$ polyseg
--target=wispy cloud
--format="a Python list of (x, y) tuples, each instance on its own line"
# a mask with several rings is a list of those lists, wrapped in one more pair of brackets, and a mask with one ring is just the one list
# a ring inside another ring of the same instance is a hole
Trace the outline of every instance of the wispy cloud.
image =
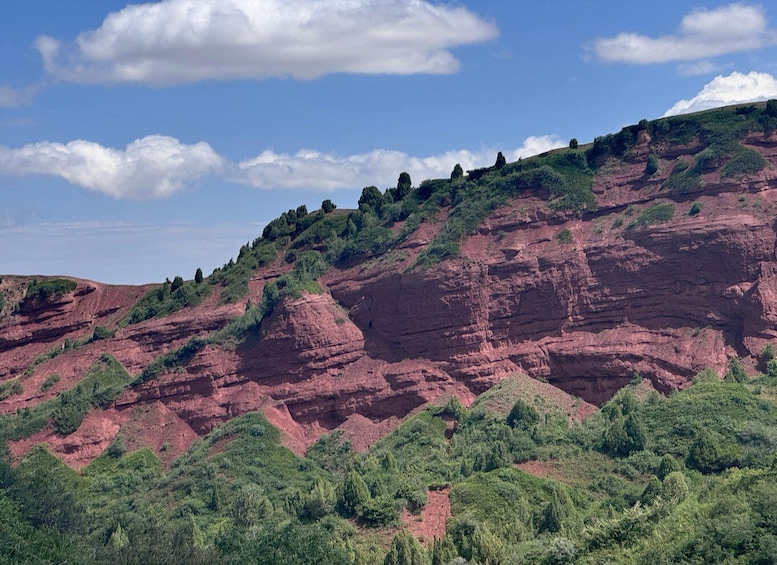
[(192, 145), (186, 145), (171, 137), (152, 135), (132, 142), (123, 150), (107, 148), (93, 142), (78, 140), (65, 144), (46, 141), (27, 145), (17, 149), (11, 149), (0, 146), (0, 173), (8, 175), (24, 175), (37, 174), (61, 177), (72, 184), (117, 198), (162, 198), (170, 196), (202, 177), (219, 169), (223, 165), (224, 159), (214, 152), (208, 144), (203, 142)]
[(735, 3), (712, 10), (702, 9), (693, 10), (682, 19), (678, 33), (654, 38), (636, 33), (622, 33), (612, 38), (597, 38), (589, 47), (597, 57), (603, 61), (616, 63), (647, 64), (700, 60), (736, 52), (759, 49), (777, 42), (777, 33), (769, 28), (764, 10), (761, 6)]
[(164, 0), (160, 2), (128, 6), (109, 15), (98, 29), (81, 33), (72, 44), (47, 36), (38, 37), (36, 45), (50, 74), (64, 80), (86, 83), (141, 83), (159, 85), (185, 83), (209, 79), (260, 78), (286, 76), (309, 79), (332, 73), (399, 74), (431, 73), (444, 74), (458, 71), (459, 63), (449, 50), (454, 47), (490, 40), (499, 35), (496, 25), (461, 7), (416, 0), (317, 0)]
[[(268, 150), (255, 157), (234, 163), (219, 155), (205, 142), (187, 146), (174, 138), (156, 135), (134, 141), (124, 150), (108, 148), (92, 142), (78, 140), (66, 144), (47, 142), (30, 144), (18, 149), (0, 148), (0, 175), (47, 175), (60, 177), (77, 186), (118, 198), (140, 199), (164, 198), (184, 189), (206, 175), (218, 175), (230, 181), (264, 189), (304, 189), (328, 191), (346, 188), (360, 188), (367, 185), (389, 186), (395, 184), (400, 172), (407, 171), (415, 181), (448, 176), (457, 162), (466, 170), (491, 165), (495, 160), (498, 148), (485, 148), (477, 151), (455, 150), (424, 157), (412, 156), (400, 151), (377, 149), (368, 153), (345, 156), (312, 150), (301, 150), (294, 154), (284, 154)], [(531, 156), (566, 144), (556, 136), (533, 136), (526, 139), (520, 148), (502, 151), (509, 160)]]
[(751, 72), (746, 75), (738, 72), (734, 72), (726, 76), (716, 76), (713, 80), (706, 84), (698, 94), (690, 99), (677, 101), (663, 116), (668, 116), (694, 112), (717, 107), (739, 103), (754, 102), (773, 98), (777, 98), (777, 79), (767, 73)]
[(11, 107), (24, 106), (30, 104), (37, 93), (39, 89), (35, 87), (16, 88), (0, 85), (0, 108), (5, 107)]

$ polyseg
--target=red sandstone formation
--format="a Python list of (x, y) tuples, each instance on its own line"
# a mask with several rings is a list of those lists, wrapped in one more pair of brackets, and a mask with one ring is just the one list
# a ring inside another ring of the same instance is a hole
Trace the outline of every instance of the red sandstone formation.
[[(695, 373), (709, 366), (722, 373), (729, 358), (757, 355), (764, 344), (777, 338), (777, 261), (776, 257), (777, 170), (772, 166), (746, 179), (721, 181), (717, 171), (706, 175), (699, 190), (678, 197), (661, 190), (676, 156), (699, 151), (696, 145), (668, 148), (661, 154), (659, 173), (647, 178), (643, 171), (649, 140), (643, 135), (631, 158), (598, 174), (595, 187), (599, 209), (580, 217), (550, 213), (546, 202), (530, 195), (518, 198), (494, 212), (462, 246), (462, 256), (426, 270), (408, 269), (417, 255), (434, 237), (447, 210), (436, 223), (425, 223), (393, 253), (379, 260), (331, 270), (320, 280), (326, 292), (283, 301), (262, 324), (262, 337), (229, 350), (209, 344), (184, 367), (126, 391), (110, 409), (90, 413), (79, 430), (63, 439), (50, 429), (10, 446), (16, 456), (43, 440), (74, 467), (82, 467), (107, 447), (119, 432), (130, 446), (149, 445), (168, 462), (216, 424), (258, 408), (284, 432), (286, 444), (299, 453), (326, 430), (343, 429), (362, 450), (388, 432), (399, 420), (420, 407), (455, 396), (465, 404), (509, 374), (546, 378), (551, 384), (590, 403), (600, 404), (639, 373), (662, 392), (686, 385)], [(243, 312), (244, 304), (219, 306), (218, 290), (199, 307), (120, 329), (111, 340), (99, 341), (31, 367), (37, 356), (69, 339), (83, 338), (101, 324), (111, 329), (146, 288), (115, 287), (80, 280), (74, 293), (12, 315), (7, 307), (0, 321), (0, 379), (20, 378), (24, 392), (0, 401), (2, 413), (38, 403), (72, 387), (105, 350), (135, 375), (154, 358), (221, 327)], [(671, 222), (632, 229), (626, 226), (658, 198), (676, 206)], [(746, 143), (777, 165), (777, 138), (752, 137)], [(252, 302), (259, 302), (267, 275), (264, 270), (250, 284)], [(6, 278), (1, 285), (8, 297), (24, 285), (24, 279)], [(47, 392), (40, 391), (44, 379), (57, 372), (61, 380)], [(572, 243), (561, 243), (555, 236), (564, 228), (572, 233)], [(694, 201), (704, 204), (700, 215), (688, 213)]]

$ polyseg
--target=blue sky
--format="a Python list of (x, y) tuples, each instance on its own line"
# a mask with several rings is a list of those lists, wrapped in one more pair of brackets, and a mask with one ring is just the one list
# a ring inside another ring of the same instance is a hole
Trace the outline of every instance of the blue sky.
[(0, 7), (0, 274), (73, 275), (111, 283), (157, 282), (180, 275), (190, 279), (198, 266), (206, 273), (234, 257), (241, 244), (258, 237), (265, 222), (302, 203), (312, 210), (328, 197), (341, 207), (354, 207), (363, 186), (393, 187), (400, 172), (408, 170), (414, 182), (447, 176), (458, 161), (465, 169), (492, 164), (499, 150), (511, 160), (565, 144), (574, 136), (582, 143), (642, 119), (777, 96), (777, 11), (770, 3), (566, 1), (551, 2), (376, 0), (174, 0), (130, 5), (117, 1), (9, 0)]

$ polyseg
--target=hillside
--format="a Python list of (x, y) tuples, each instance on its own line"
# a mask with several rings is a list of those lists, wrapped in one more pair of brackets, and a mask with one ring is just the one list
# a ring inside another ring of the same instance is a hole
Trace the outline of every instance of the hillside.
[[(474, 563), (607, 561), (656, 562), (653, 548), (671, 537), (677, 562), (693, 554), (693, 543), (714, 533), (711, 494), (735, 485), (748, 493), (771, 480), (777, 366), (769, 365), (777, 338), (777, 101), (639, 123), (580, 147), (574, 139), (569, 148), (508, 164), (499, 156), (495, 166), (413, 185), (404, 175), (393, 189), (364, 188), (359, 210), (339, 210), (326, 200), (319, 211), (291, 210), (267, 225), (263, 234), (209, 276), (142, 287), (111, 286), (84, 280), (4, 276), (0, 285), (0, 435), (17, 470), (7, 470), (0, 514), (41, 535), (40, 548), (64, 535), (73, 545), (103, 543), (96, 561), (165, 562), (137, 551), (150, 533), (138, 524), (148, 514), (175, 525), (159, 548), (183, 534), (192, 553), (172, 562), (219, 562), (302, 538), (323, 561), (279, 557), (259, 562), (381, 563), (400, 522), (435, 551), (442, 564), (460, 556)], [(86, 523), (45, 523), (29, 511), (49, 512), (31, 503), (41, 468), (90, 511)], [(749, 500), (747, 509), (719, 511), (750, 516), (750, 530), (725, 555), (768, 559), (771, 527), (764, 500)], [(680, 541), (669, 534), (683, 512), (703, 524)], [(120, 492), (107, 515), (85, 493), (97, 498)], [(411, 553), (421, 547), (401, 534), (393, 541)], [(706, 410), (725, 415), (725, 421), (702, 422)], [(717, 561), (713, 545), (696, 553)]]

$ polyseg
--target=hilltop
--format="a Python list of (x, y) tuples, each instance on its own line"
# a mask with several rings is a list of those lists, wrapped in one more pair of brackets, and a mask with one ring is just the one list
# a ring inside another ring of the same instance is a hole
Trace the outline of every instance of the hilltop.
[[(488, 535), (507, 535), (506, 522), (490, 522), (480, 489), (496, 488), (487, 475), (521, 489), (568, 518), (522, 509), (523, 530), (509, 544), (566, 530), (574, 548), (584, 515), (602, 518), (607, 505), (627, 513), (665, 454), (686, 461), (696, 429), (689, 429), (680, 442), (658, 424), (678, 410), (655, 399), (689, 387), (698, 375), (728, 375), (735, 381), (769, 371), (777, 333), (777, 225), (777, 100), (640, 123), (593, 141), (508, 164), (500, 154), (493, 167), (464, 172), (457, 166), (448, 179), (426, 180), (415, 186), (405, 173), (392, 189), (364, 188), (358, 210), (342, 210), (325, 200), (320, 210), (292, 209), (266, 225), (264, 232), (214, 273), (142, 287), (114, 286), (76, 279), (5, 276), (0, 284), (0, 432), (13, 462), (33, 467), (52, 465), (51, 453), (87, 478), (120, 474), (115, 464), (137, 465), (143, 492), (164, 493), (166, 510), (210, 532), (190, 535), (210, 551), (226, 506), (205, 501), (207, 488), (234, 502), (248, 483), (260, 484), (271, 507), (310, 523), (335, 512), (327, 506), (308, 515), (287, 490), (341, 500), (331, 484), (359, 472), (374, 497), (405, 501), (411, 513), (442, 492), (463, 536), (465, 508), (474, 507), (473, 527), (488, 523)], [(600, 459), (580, 465), (612, 471), (616, 460), (649, 448), (628, 484), (607, 499), (585, 492), (559, 461), (592, 448)], [(271, 486), (259, 471), (241, 469), (228, 493), (213, 485), (222, 456), (233, 444), (241, 466), (264, 449), (285, 484)], [(769, 467), (763, 458), (747, 457), (749, 444), (736, 426), (719, 432), (728, 452), (690, 470), (717, 473), (734, 465)], [(361, 525), (397, 524), (400, 509), (386, 505), (340, 509), (341, 516), (357, 515)], [(633, 426), (620, 444), (606, 420), (632, 422), (638, 412), (652, 435), (636, 446)], [(535, 421), (518, 437), (507, 413), (526, 402)], [(754, 389), (712, 391), (755, 407)], [(177, 470), (188, 465), (209, 480), (186, 486)], [(663, 519), (669, 508), (645, 505), (651, 521)], [(379, 477), (378, 466), (389, 474), (402, 472), (407, 484)], [(774, 408), (767, 393), (762, 410), (770, 423)], [(611, 547), (592, 538), (589, 530), (588, 551)], [(414, 451), (423, 439), (437, 458)], [(730, 418), (749, 424), (759, 419), (737, 413)], [(513, 462), (542, 477), (528, 479)], [(694, 385), (683, 398), (704, 397)], [(196, 508), (180, 511), (183, 496)], [(115, 524), (101, 534), (107, 541), (116, 531)], [(241, 528), (233, 508), (230, 525)], [(772, 386), (765, 376), (759, 394)]]

